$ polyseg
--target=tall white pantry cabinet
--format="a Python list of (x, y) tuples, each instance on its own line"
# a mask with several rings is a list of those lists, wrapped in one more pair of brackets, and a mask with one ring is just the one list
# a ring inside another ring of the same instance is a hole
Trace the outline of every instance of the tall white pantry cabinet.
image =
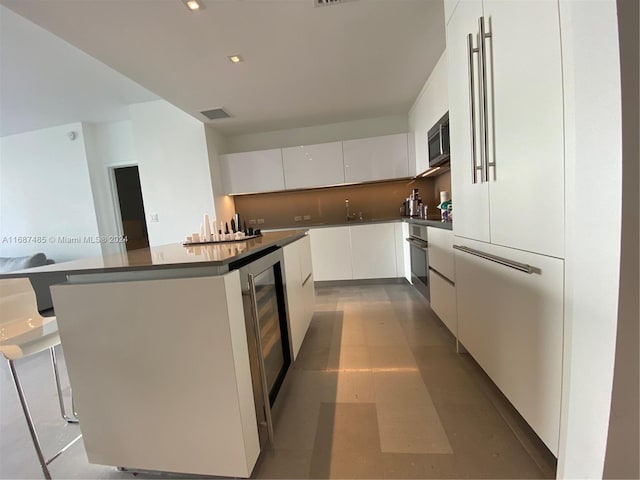
[(562, 373), (564, 254), (564, 161), (562, 67), (558, 1), (536, 1), (460, 0), (452, 11), (448, 4), (447, 43), (450, 115), (452, 188), (455, 203), (454, 244), (456, 251), (456, 279), (459, 340), (509, 399), (554, 454), (558, 455)]

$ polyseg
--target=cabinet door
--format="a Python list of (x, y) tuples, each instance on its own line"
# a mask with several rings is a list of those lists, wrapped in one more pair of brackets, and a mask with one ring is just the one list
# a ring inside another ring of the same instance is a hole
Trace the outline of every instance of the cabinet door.
[(447, 327), (453, 335), (457, 337), (457, 317), (456, 294), (456, 287), (449, 280), (432, 269), (429, 269), (430, 303), (433, 310)]
[[(454, 216), (454, 230), (456, 235), (489, 242), (489, 190), (488, 183), (482, 182), (478, 171), (477, 183), (471, 182), (475, 166), (480, 164), (480, 153), (478, 141), (480, 137), (479, 125), (480, 119), (478, 89), (478, 68), (477, 55), (473, 56), (473, 72), (469, 71), (469, 56), (467, 34), (474, 34), (475, 47), (475, 33), (478, 29), (478, 20), (482, 15), (482, 3), (478, 0), (460, 0), (446, 28), (447, 38), (447, 46), (449, 102), (451, 170)], [(474, 95), (470, 95), (470, 77), (472, 73), (474, 84)], [(471, 101), (474, 106), (474, 129), (472, 129)], [(472, 148), (474, 137), (476, 141), (476, 149)]]
[(455, 251), (458, 328), (459, 339), (470, 353), (555, 455), (558, 451), (562, 370), (563, 312), (563, 292), (564, 262), (559, 259), (463, 239), (456, 237), (454, 243), (509, 260), (531, 265), (534, 269), (533, 273), (526, 273), (459, 250)]
[(241, 193), (249, 193), (284, 190), (284, 176), (282, 162), (282, 149), (273, 149), (258, 151), (237, 153), (222, 155), (221, 160), (225, 177), (226, 193), (232, 194)]
[(556, 1), (524, 1), (484, 0), (484, 17), (492, 37), (486, 40), (488, 82), (489, 126), (494, 129), (492, 138), (495, 143), (490, 150), (490, 160), (495, 161), (496, 167), (490, 170), (490, 210), (491, 242), (497, 244), (558, 257), (564, 257), (564, 174), (562, 73), (558, 6)]
[(453, 233), (452, 231), (434, 227), (427, 227), (429, 248), (429, 266), (434, 269), (440, 274), (452, 282), (455, 282), (454, 253), (453, 246)]
[(409, 166), (407, 146), (408, 140), (407, 133), (352, 140), (343, 142), (344, 164), (344, 176), (347, 183), (403, 178), (409, 176)]
[(304, 327), (305, 319), (305, 313), (304, 300), (302, 292), (302, 283), (300, 263), (300, 240), (287, 245), (283, 248), (284, 266), (286, 281), (286, 290), (289, 325), (289, 334), (293, 356), (293, 361), (296, 358), (306, 331)]
[(351, 226), (351, 234), (353, 275), (353, 279), (393, 278), (397, 277), (395, 228), (393, 223), (384, 223), (380, 224), (374, 224)]
[(285, 188), (290, 189), (316, 187), (340, 184), (344, 183), (344, 173), (342, 147), (342, 141), (322, 144), (282, 148)]
[(353, 275), (351, 259), (351, 249), (350, 230), (348, 226), (342, 227), (314, 228), (309, 230), (311, 238), (312, 263), (315, 281), (348, 280), (353, 279)]

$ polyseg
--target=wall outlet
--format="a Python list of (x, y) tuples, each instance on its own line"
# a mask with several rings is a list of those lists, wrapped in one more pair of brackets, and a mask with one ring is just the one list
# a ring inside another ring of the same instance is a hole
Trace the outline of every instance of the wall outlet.
[(256, 223), (256, 219), (250, 219), (248, 222), (249, 225), (255, 225)]
[(298, 222), (302, 220), (302, 217), (300, 216), (295, 216), (294, 219), (295, 222)]
[(150, 223), (158, 223), (159, 221), (158, 214), (156, 213), (151, 213), (150, 216)]
[(311, 220), (311, 215), (304, 215), (303, 219), (306, 221), (309, 220)]
[(257, 219), (257, 224), (264, 224), (265, 222), (265, 220), (263, 219)]

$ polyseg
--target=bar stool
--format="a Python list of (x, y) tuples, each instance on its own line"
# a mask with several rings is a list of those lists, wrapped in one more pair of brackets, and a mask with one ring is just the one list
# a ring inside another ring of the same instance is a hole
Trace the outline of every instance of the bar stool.
[(48, 465), (82, 437), (81, 433), (49, 459), (45, 459), (15, 366), (14, 361), (33, 355), (49, 349), (51, 357), (62, 418), (69, 423), (77, 423), (78, 420), (74, 410), (71, 415), (67, 415), (64, 404), (56, 356), (54, 347), (61, 344), (56, 321), (56, 317), (43, 317), (38, 312), (35, 294), (28, 278), (0, 279), (0, 353), (7, 359), (13, 380), (37, 455), (45, 478), (51, 479)]

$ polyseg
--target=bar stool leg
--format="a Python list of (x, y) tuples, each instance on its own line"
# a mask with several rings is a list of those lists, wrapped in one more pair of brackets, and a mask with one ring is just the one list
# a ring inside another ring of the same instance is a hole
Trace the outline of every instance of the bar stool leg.
[(72, 408), (74, 417), (71, 417), (66, 414), (66, 409), (65, 409), (59, 373), (55, 351), (55, 347), (50, 347), (50, 351), (54, 374), (58, 396), (59, 403), (61, 415), (64, 420), (68, 423), (78, 423), (78, 419), (76, 417), (75, 407), (73, 403), (73, 395), (72, 398)]
[(33, 422), (29, 409), (27, 405), (23, 390), (19, 380), (13, 360), (8, 360), (13, 380), (27, 423), (29, 430), (42, 470), (44, 476), (46, 480), (51, 480), (51, 476), (47, 466), (47, 463), (42, 452), (35, 428)]

